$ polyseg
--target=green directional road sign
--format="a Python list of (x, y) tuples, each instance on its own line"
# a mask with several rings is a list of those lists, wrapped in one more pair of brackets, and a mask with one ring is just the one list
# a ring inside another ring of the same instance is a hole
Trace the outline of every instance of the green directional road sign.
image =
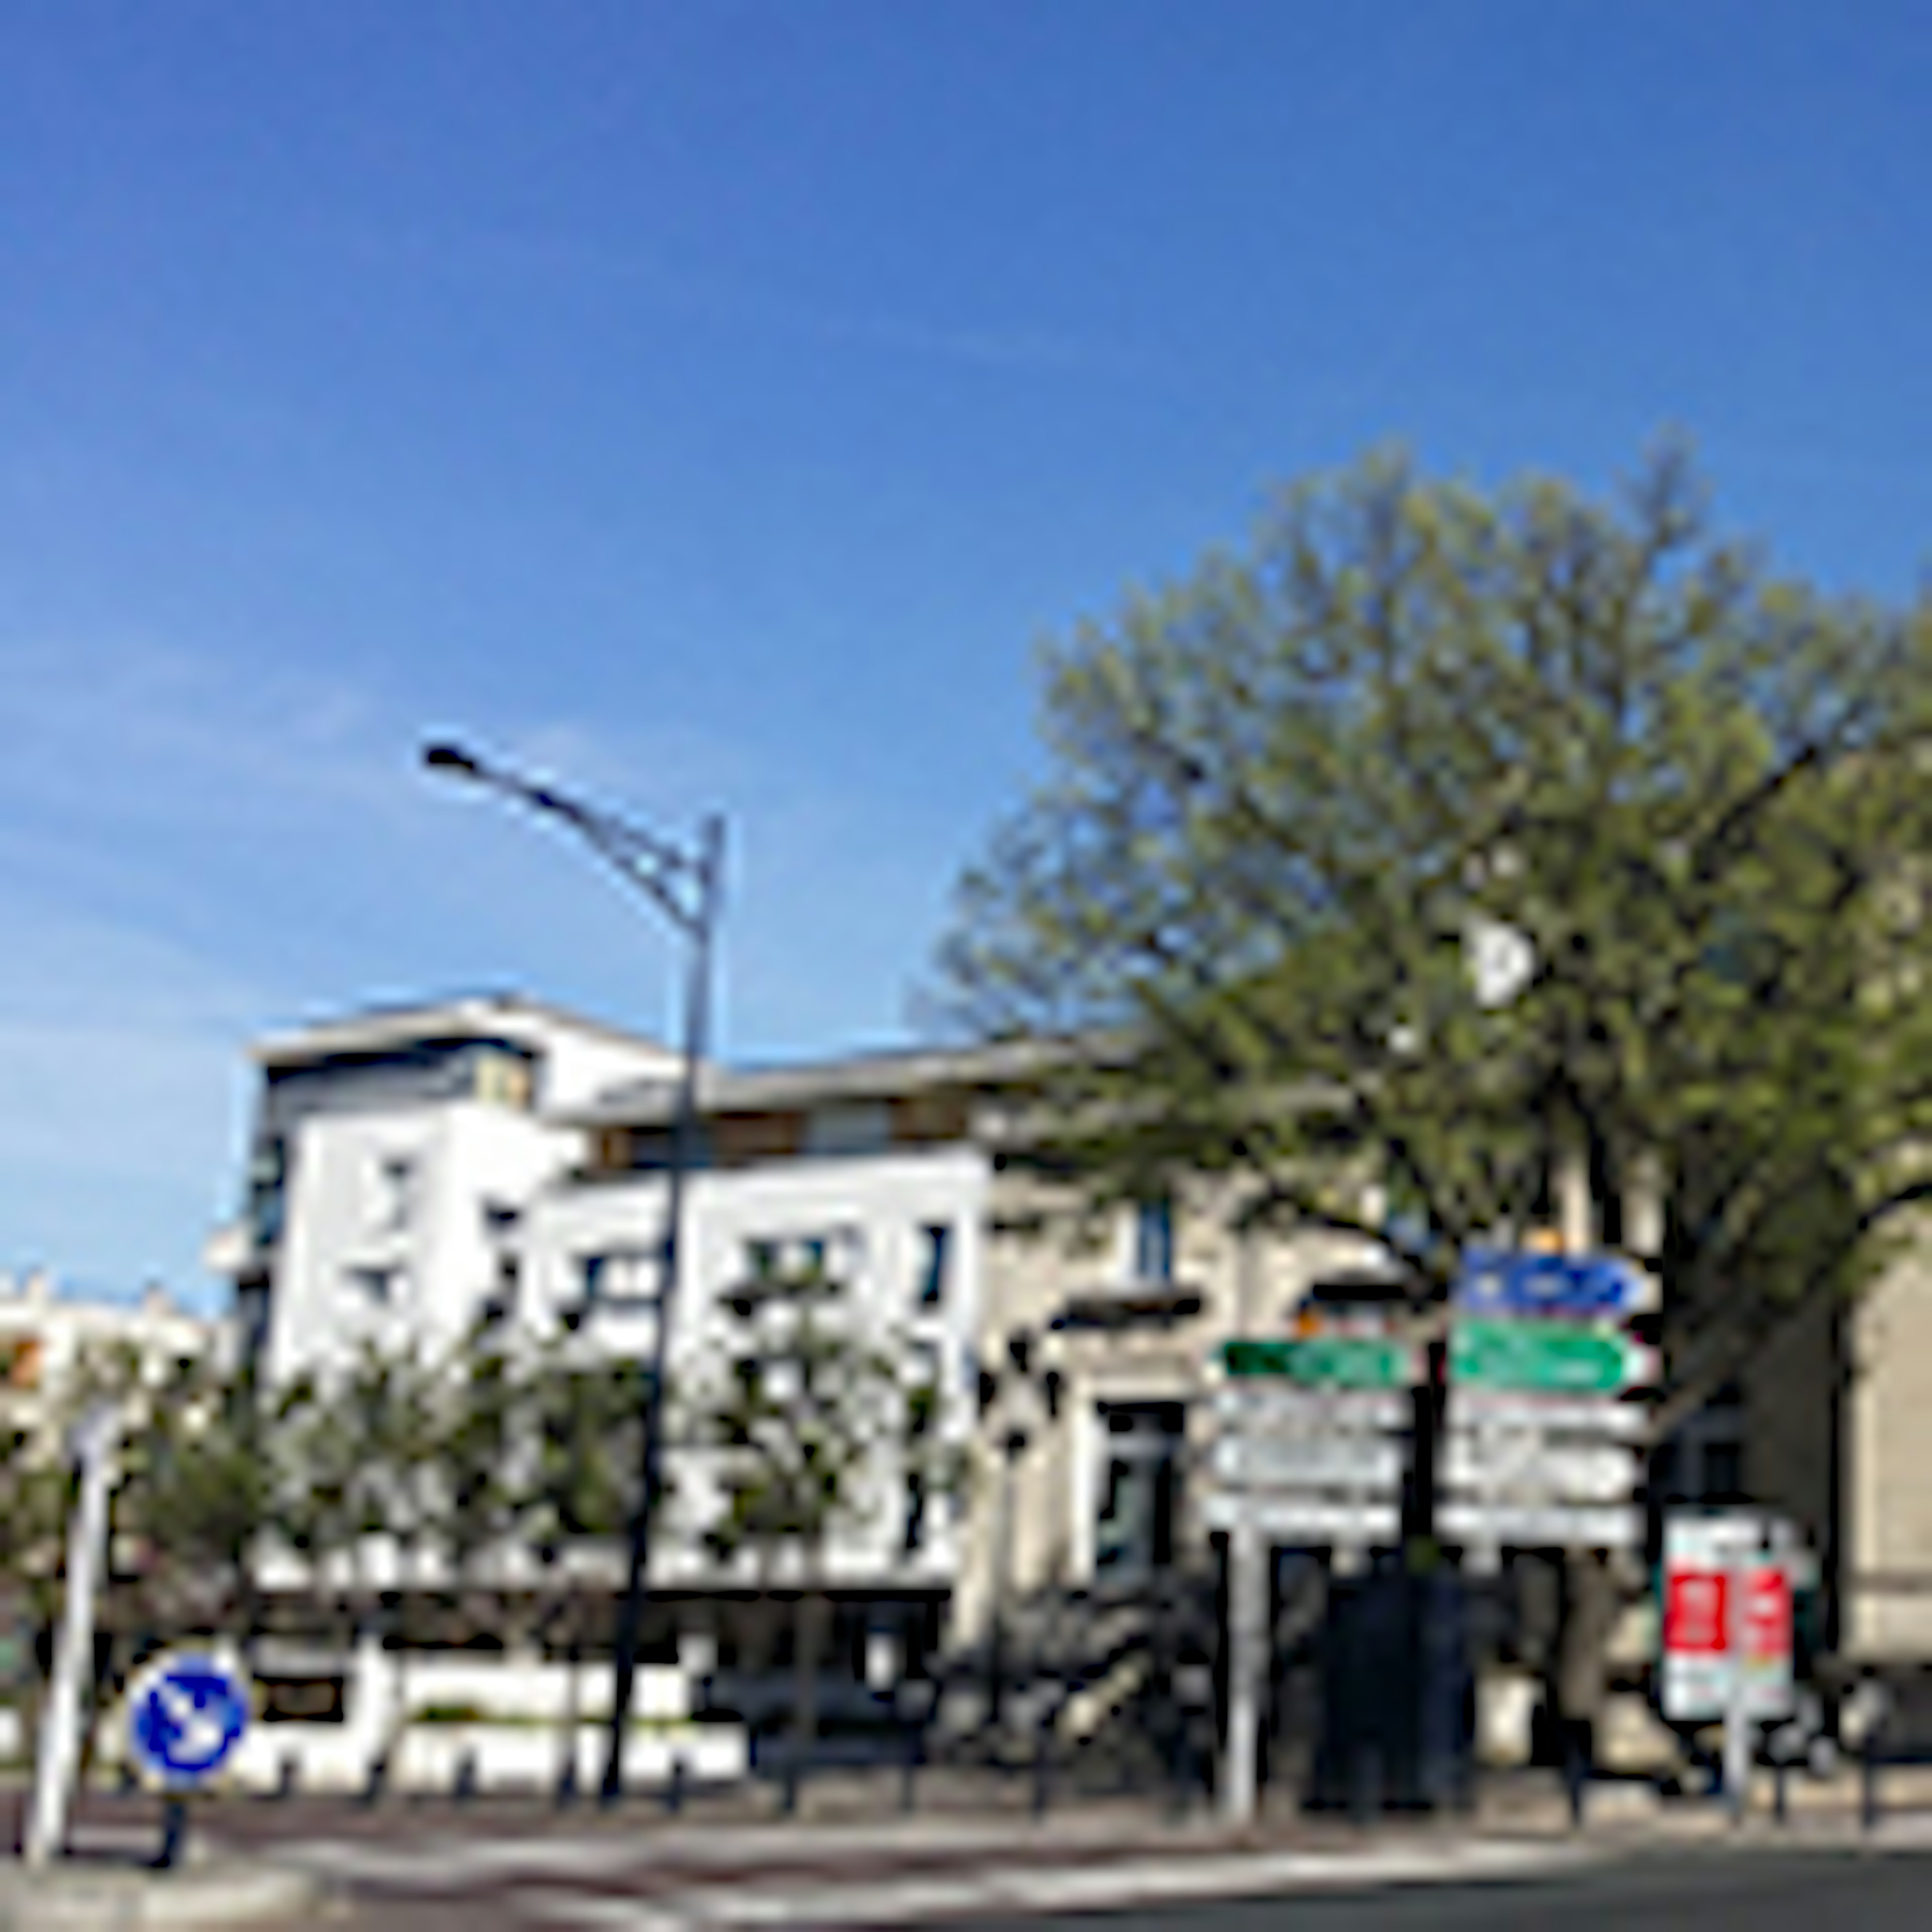
[(1610, 1394), (1639, 1385), (1648, 1376), (1650, 1351), (1623, 1334), (1551, 1321), (1466, 1318), (1455, 1322), (1450, 1335), (1450, 1381), (1478, 1388), (1568, 1394)]
[(1235, 1339), (1224, 1343), (1222, 1357), (1228, 1374), (1238, 1377), (1276, 1376), (1305, 1387), (1383, 1390), (1406, 1388), (1414, 1382), (1414, 1349), (1405, 1344), (1375, 1336), (1321, 1336), (1291, 1339)]

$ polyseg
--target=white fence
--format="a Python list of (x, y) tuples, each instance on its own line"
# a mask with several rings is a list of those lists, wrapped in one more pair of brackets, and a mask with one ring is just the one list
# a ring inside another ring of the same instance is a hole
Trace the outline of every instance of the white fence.
[[(345, 1673), (342, 1722), (279, 1721), (252, 1724), (223, 1775), (228, 1785), (242, 1790), (355, 1792), (364, 1790), (379, 1760), (394, 1789), (418, 1792), (550, 1790), (573, 1756), (580, 1788), (593, 1789), (602, 1775), (614, 1683), (610, 1667), (445, 1658), (388, 1652), (370, 1640), (352, 1652)], [(645, 1666), (637, 1673), (624, 1766), (626, 1789), (660, 1788), (680, 1772), (692, 1784), (734, 1780), (748, 1771), (748, 1742), (741, 1726), (690, 1719), (692, 1678), (681, 1669)], [(105, 1714), (97, 1743), (99, 1762), (116, 1766), (125, 1757), (126, 1716), (118, 1708)]]

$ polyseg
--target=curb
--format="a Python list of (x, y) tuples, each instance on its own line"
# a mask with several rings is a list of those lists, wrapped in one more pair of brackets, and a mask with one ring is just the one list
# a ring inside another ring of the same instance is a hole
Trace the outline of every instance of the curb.
[(1204, 1854), (1186, 1860), (1129, 1859), (1098, 1866), (898, 1874), (767, 1888), (671, 1891), (620, 1904), (550, 1886), (520, 1885), (508, 1893), (519, 1908), (556, 1922), (592, 1926), (621, 1924), (653, 1932), (692, 1932), (723, 1926), (885, 1927), (913, 1925), (923, 1921), (1032, 1912), (1061, 1914), (1157, 1905), (1178, 1908), (1218, 1898), (1270, 1898), (1446, 1884), (1532, 1880), (1598, 1862), (1601, 1852), (1582, 1846), (1488, 1843), (1458, 1846), (1393, 1845), (1368, 1852), (1258, 1852), (1234, 1856)]
[(15, 1862), (0, 1865), (0, 1932), (130, 1932), (135, 1928), (240, 1925), (299, 1916), (313, 1906), (319, 1894), (316, 1880), (304, 1873), (278, 1864), (217, 1862), (164, 1874), (135, 1868), (60, 1866), (29, 1874)]

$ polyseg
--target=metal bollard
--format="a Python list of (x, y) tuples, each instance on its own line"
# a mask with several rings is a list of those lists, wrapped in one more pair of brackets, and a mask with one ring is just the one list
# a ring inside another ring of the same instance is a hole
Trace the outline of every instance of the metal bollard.
[(1046, 1816), (1051, 1802), (1052, 1725), (1049, 1718), (1043, 1714), (1036, 1732), (1033, 1784), (1033, 1814), (1036, 1819)]
[(1876, 1726), (1871, 1727), (1862, 1742), (1861, 1802), (1862, 1828), (1868, 1832), (1876, 1828), (1880, 1821), (1880, 1801)]
[(674, 1755), (664, 1794), (664, 1808), (668, 1814), (675, 1816), (681, 1814), (686, 1798), (686, 1761), (682, 1755)]
[(782, 1794), (782, 1814), (788, 1817), (796, 1815), (798, 1808), (801, 1772), (800, 1753), (795, 1748), (789, 1748), (786, 1750)]
[(156, 1869), (173, 1870), (182, 1861), (188, 1826), (188, 1808), (185, 1797), (172, 1793), (166, 1799), (164, 1812), (162, 1843), (154, 1862)]
[(474, 1747), (465, 1748), (458, 1756), (453, 1792), (454, 1800), (459, 1804), (466, 1804), (476, 1796), (478, 1778), (477, 1754)]
[(1588, 1777), (1583, 1738), (1580, 1726), (1573, 1722), (1567, 1729), (1564, 1749), (1564, 1782), (1570, 1822), (1573, 1828), (1582, 1829), (1586, 1822)]
[(904, 1748), (902, 1756), (900, 1804), (901, 1813), (909, 1814), (915, 1810), (916, 1804), (916, 1779), (922, 1742), (920, 1730), (916, 1723), (906, 1726)]
[(1774, 1796), (1775, 1821), (1781, 1826), (1788, 1825), (1790, 1818), (1788, 1789), (1790, 1767), (1788, 1753), (1780, 1749), (1774, 1760)]
[(1350, 1814), (1352, 1824), (1365, 1829), (1380, 1809), (1381, 1800), (1381, 1769), (1379, 1748), (1368, 1741), (1358, 1740), (1352, 1755), (1350, 1766)]

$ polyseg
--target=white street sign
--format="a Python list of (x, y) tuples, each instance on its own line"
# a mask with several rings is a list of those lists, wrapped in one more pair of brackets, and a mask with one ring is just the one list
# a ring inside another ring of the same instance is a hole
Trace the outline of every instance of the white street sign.
[(1242, 1525), (1251, 1526), (1257, 1533), (1290, 1545), (1393, 1545), (1399, 1531), (1399, 1512), (1394, 1503), (1328, 1501), (1283, 1494), (1241, 1495), (1219, 1490), (1208, 1492), (1203, 1502), (1203, 1517), (1208, 1528), (1232, 1530)]
[(1608, 1437), (1637, 1442), (1646, 1434), (1650, 1420), (1643, 1407), (1613, 1398), (1549, 1396), (1459, 1385), (1452, 1386), (1447, 1407), (1451, 1430), (1470, 1426), (1480, 1427), (1495, 1423), (1533, 1427), (1569, 1435)]
[(1402, 1429), (1410, 1421), (1413, 1407), (1407, 1394), (1380, 1390), (1312, 1388), (1280, 1379), (1252, 1376), (1222, 1384), (1214, 1394), (1215, 1414), (1223, 1426), (1276, 1433), (1318, 1435)]
[(1399, 1444), (1382, 1436), (1226, 1436), (1214, 1445), (1213, 1468), (1216, 1481), (1230, 1486), (1263, 1490), (1392, 1491), (1400, 1485), (1402, 1457)]
[(1479, 1502), (1457, 1498), (1444, 1501), (1438, 1509), (1438, 1526), (1444, 1540), (1452, 1543), (1516, 1548), (1546, 1547), (1620, 1549), (1640, 1546), (1644, 1531), (1641, 1514), (1634, 1508)]
[(1640, 1473), (1636, 1452), (1628, 1445), (1611, 1444), (1556, 1445), (1537, 1431), (1526, 1430), (1450, 1434), (1447, 1446), (1445, 1472), (1448, 1487), (1484, 1498), (1525, 1503), (1610, 1503), (1628, 1501), (1637, 1487)]

